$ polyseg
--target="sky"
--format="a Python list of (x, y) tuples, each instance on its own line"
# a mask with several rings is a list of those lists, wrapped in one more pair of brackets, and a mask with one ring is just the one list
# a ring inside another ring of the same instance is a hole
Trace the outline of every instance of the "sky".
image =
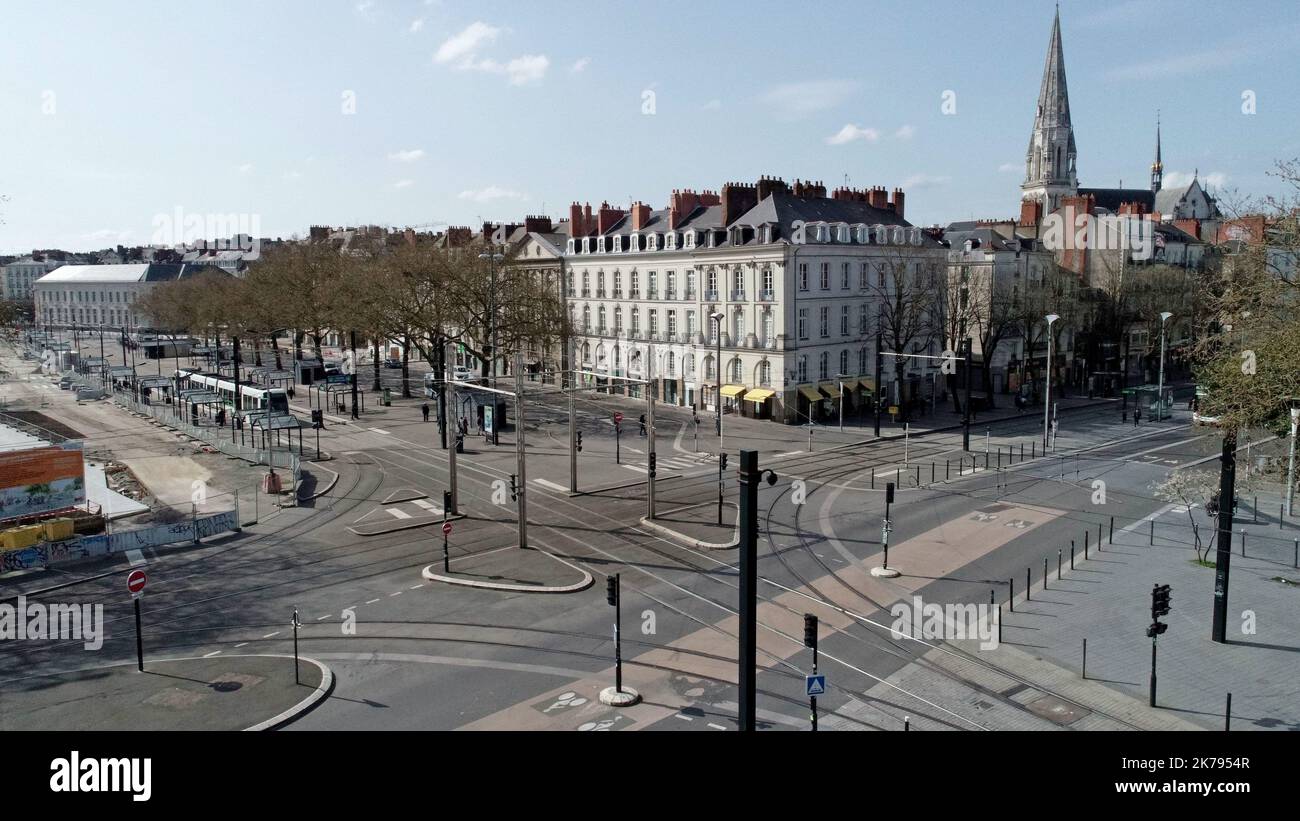
[[(915, 224), (1014, 216), (1055, 4), (1042, 0), (865, 0), (808, 5), (762, 0), (548, 3), (440, 0), (4, 1), (0, 11), (0, 197), (0, 253), (59, 247), (70, 251), (183, 240), (184, 225), (215, 226), (228, 214), (248, 233), (269, 237), (304, 235), (311, 224), (414, 226), (474, 225), (543, 213), (562, 219), (573, 201), (624, 206), (637, 199), (663, 209), (673, 188), (712, 189), (769, 175), (906, 190), (906, 217)], [(1229, 5), (1191, 0), (1064, 0), (1062, 29), (1081, 186), (1148, 186), (1157, 111), (1161, 117), (1166, 186), (1194, 173), (1216, 187), (1256, 196), (1283, 192), (1269, 172), (1276, 160), (1300, 157), (1300, 5), (1291, 0), (1240, 0)]]

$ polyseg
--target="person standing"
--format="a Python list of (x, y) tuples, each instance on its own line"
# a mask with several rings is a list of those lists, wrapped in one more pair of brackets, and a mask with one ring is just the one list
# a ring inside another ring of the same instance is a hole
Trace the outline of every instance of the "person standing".
[(1139, 404), (1135, 404), (1133, 419), (1134, 417), (1134, 426), (1136, 427), (1139, 425), (1141, 417), (1141, 409)]
[(645, 414), (641, 414), (639, 418), (639, 422), (640, 426), (639, 431), (639, 436), (644, 437), (647, 435), (646, 426), (646, 418)]
[(429, 420), (430, 408), (427, 402), (422, 404), (421, 409), (423, 420), (426, 424)]

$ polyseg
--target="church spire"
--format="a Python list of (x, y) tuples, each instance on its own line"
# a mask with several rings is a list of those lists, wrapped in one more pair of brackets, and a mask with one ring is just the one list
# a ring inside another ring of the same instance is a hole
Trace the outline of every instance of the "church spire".
[(1058, 6), (1054, 20), (1038, 100), (1033, 130), (1026, 157), (1026, 176), (1022, 188), (1024, 198), (1044, 201), (1045, 211), (1054, 210), (1061, 196), (1077, 193), (1077, 182), (1075, 165), (1076, 149), (1071, 121)]
[(1161, 156), (1161, 141), (1159, 111), (1157, 113), (1157, 133), (1155, 159), (1151, 169), (1151, 189), (1153, 193), (1160, 192), (1162, 185), (1162, 176), (1163, 168)]

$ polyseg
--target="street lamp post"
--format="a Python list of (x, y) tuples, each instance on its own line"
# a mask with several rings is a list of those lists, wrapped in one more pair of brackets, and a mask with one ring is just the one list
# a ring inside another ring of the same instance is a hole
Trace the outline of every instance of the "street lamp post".
[(848, 375), (838, 372), (836, 376), (838, 383), (840, 395), (839, 400), (839, 432), (843, 434), (844, 422), (844, 379)]
[(723, 452), (722, 441), (722, 399), (721, 390), (722, 386), (721, 343), (721, 323), (725, 318), (725, 313), (715, 312), (708, 317), (715, 322), (715, 373), (716, 379), (715, 394), (715, 422), (716, 432), (719, 437), (719, 452)]
[(489, 314), (488, 342), (490, 346), (488, 361), (492, 386), (496, 388), (496, 368), (495, 364), (497, 352), (496, 346), (497, 326), (497, 299), (496, 264), (504, 259), (504, 255), (493, 252), (486, 252), (478, 255), (480, 259), (489, 261), (491, 282), (491, 302)]
[(1157, 421), (1161, 421), (1163, 417), (1163, 383), (1165, 352), (1166, 345), (1165, 326), (1167, 321), (1173, 314), (1169, 312), (1163, 312), (1160, 314), (1161, 322), (1161, 345), (1159, 371), (1157, 401)]
[(1060, 317), (1055, 314), (1050, 314), (1045, 317), (1047, 324), (1047, 335), (1048, 347), (1045, 383), (1044, 424), (1043, 435), (1043, 445), (1045, 453), (1048, 446), (1049, 427), (1050, 393), (1052, 373), (1052, 325)]
[(1289, 451), (1289, 463), (1286, 496), (1286, 516), (1292, 516), (1293, 495), (1295, 475), (1295, 457), (1297, 429), (1300, 424), (1300, 397), (1293, 397), (1291, 400), (1292, 406), (1290, 410), (1291, 422), (1291, 439)]

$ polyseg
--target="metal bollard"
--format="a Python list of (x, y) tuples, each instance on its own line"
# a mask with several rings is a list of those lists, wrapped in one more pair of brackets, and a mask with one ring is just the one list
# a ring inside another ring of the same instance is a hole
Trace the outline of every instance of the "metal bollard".
[(1114, 523), (1114, 516), (1110, 516), (1109, 543), (1113, 545)]
[(1154, 518), (1150, 523), (1149, 546), (1153, 546), (1154, 542)]
[(875, 472), (874, 465), (871, 469), (871, 488), (874, 489)]
[(1043, 576), (1044, 590), (1048, 589), (1048, 557), (1044, 557), (1044, 565)]
[(1258, 497), (1254, 495), (1253, 500), (1253, 523), (1258, 523)]
[(1058, 549), (1058, 581), (1061, 577), (1062, 567), (1062, 556), (1063, 552), (1062, 549)]
[(1243, 527), (1240, 533), (1241, 537), (1241, 554), (1243, 558), (1246, 557), (1246, 533)]
[(1075, 547), (1073, 539), (1071, 543), (1070, 562), (1070, 566), (1073, 571), (1074, 568), (1074, 563)]
[(1225, 724), (1224, 731), (1230, 731), (1232, 695), (1229, 691), (1226, 696), (1225, 717)]
[(1027, 601), (1031, 599), (1031, 568), (1027, 567), (1026, 572), (1026, 597)]
[(1087, 680), (1086, 670), (1087, 648), (1087, 638), (1082, 638), (1082, 657), (1081, 678)]
[(998, 641), (1000, 645), (1002, 642), (1002, 609), (1001, 605), (997, 605), (998, 623)]
[(1010, 612), (1014, 612), (1014, 578), (1009, 578), (1009, 587), (1008, 606)]
[(1085, 530), (1085, 536), (1084, 540), (1085, 544), (1085, 555), (1086, 555), (1089, 545), (1090, 531)]
[(948, 481), (950, 478), (950, 460), (945, 458), (945, 481)]

